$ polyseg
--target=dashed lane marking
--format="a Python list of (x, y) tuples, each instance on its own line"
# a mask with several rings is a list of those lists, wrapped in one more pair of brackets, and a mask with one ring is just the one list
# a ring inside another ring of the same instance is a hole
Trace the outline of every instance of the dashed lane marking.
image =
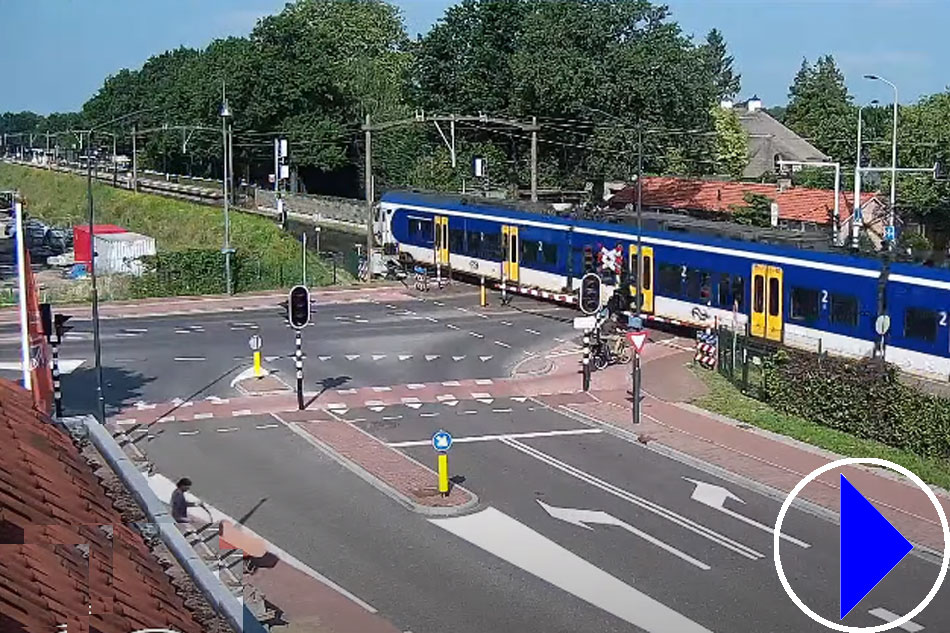
[(393, 416), (383, 416), (382, 419), (384, 421), (395, 421), (403, 418), (403, 416), (401, 415), (397, 415)]
[(446, 305), (442, 302), (438, 301), (433, 301), (433, 304), (440, 307), (444, 307)]
[(476, 410), (464, 410), (466, 411), (461, 411), (457, 414), (462, 415), (475, 415), (479, 412)]
[(118, 425), (133, 425), (138, 423), (139, 422), (135, 419), (121, 419), (114, 422)]
[(177, 362), (202, 362), (207, 359), (204, 357), (176, 357), (173, 359)]
[(226, 428), (216, 429), (216, 432), (221, 433), (229, 433), (234, 432), (239, 430), (238, 427), (230, 427)]
[[(550, 437), (571, 436), (601, 434), (605, 432), (601, 429), (582, 428), (577, 429), (546, 431), (505, 434), (459, 437), (453, 437), (453, 443), (471, 443), (495, 441), (509, 439), (528, 439)], [(426, 440), (408, 441), (387, 443), (387, 446), (394, 448), (410, 448), (431, 445), (431, 439)]]
[(441, 382), (442, 386), (453, 387), (458, 387), (462, 384), (458, 381), (453, 380), (451, 381), (447, 381)]
[(208, 419), (214, 418), (214, 413), (198, 413), (193, 416), (194, 421), (195, 420)]
[(495, 340), (497, 341), (494, 341), (494, 344), (504, 348), (510, 348), (511, 346), (505, 342), (499, 341)]
[(174, 422), (176, 418), (174, 417), (176, 416), (166, 416), (158, 418), (157, 422), (159, 423)]
[(491, 379), (476, 379), (475, 382), (476, 385), (489, 385), (493, 384), (493, 380)]
[(494, 413), (511, 413), (513, 409), (509, 408), (496, 408), (491, 411)]
[(541, 335), (541, 332), (539, 331), (528, 328), (527, 328), (524, 330), (530, 334), (537, 335)]
[(431, 322), (436, 323), (440, 322), (439, 321), (438, 319), (430, 316), (427, 316), (426, 319)]
[(192, 436), (197, 435), (201, 432), (197, 430), (193, 430), (195, 431), (181, 431), (177, 434), (180, 436)]
[(470, 331), (469, 334), (474, 337), (480, 339), (484, 338), (484, 335), (480, 333), (472, 331)]
[(500, 321), (500, 324), (510, 327), (513, 326), (513, 323), (508, 321)]
[(327, 405), (326, 404), (326, 408), (331, 411), (335, 411), (340, 410), (347, 409), (347, 405), (340, 403), (331, 403)]
[(337, 390), (338, 395), (353, 395), (357, 394), (357, 390), (352, 388), (351, 389), (347, 389)]
[(232, 417), (241, 417), (253, 415), (253, 411), (246, 409), (238, 410), (232, 412)]
[(426, 386), (425, 384), (413, 383), (411, 384), (406, 385), (409, 390), (420, 390), (425, 388)]
[(445, 395), (437, 395), (437, 401), (441, 402), (452, 401), (457, 401), (457, 397), (455, 395), (447, 394)]
[(375, 387), (371, 387), (374, 392), (387, 392), (392, 391), (392, 387), (386, 386), (379, 386)]
[(471, 393), (471, 397), (476, 400), (481, 399), (491, 398), (492, 397), (490, 393), (485, 393), (477, 392), (475, 393)]
[(459, 327), (453, 324), (446, 324), (446, 328), (447, 327), (450, 329), (457, 330), (461, 329)]
[(279, 428), (280, 424), (264, 424), (262, 425), (257, 425), (256, 424), (255, 429), (262, 430), (275, 428)]
[(439, 413), (437, 412), (422, 412), (424, 413), (420, 413), (420, 417), (435, 417), (439, 415)]

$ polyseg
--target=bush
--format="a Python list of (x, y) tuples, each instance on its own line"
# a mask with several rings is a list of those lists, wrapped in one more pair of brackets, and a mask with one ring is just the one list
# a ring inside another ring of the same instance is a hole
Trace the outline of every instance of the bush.
[(781, 350), (766, 363), (765, 399), (778, 409), (861, 438), (877, 441), (896, 448), (905, 449), (924, 457), (950, 458), (950, 400), (918, 391), (899, 382), (896, 368), (876, 359), (853, 360), (820, 356), (806, 352)]

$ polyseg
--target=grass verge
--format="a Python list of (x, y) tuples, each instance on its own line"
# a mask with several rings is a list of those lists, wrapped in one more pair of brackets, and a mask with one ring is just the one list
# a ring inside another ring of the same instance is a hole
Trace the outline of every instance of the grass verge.
[(706, 394), (694, 400), (692, 404), (749, 425), (770, 431), (828, 450), (846, 457), (873, 457), (887, 460), (902, 465), (929, 483), (950, 491), (950, 460), (922, 457), (909, 451), (894, 448), (875, 441), (858, 438), (844, 432), (822, 426), (799, 417), (778, 411), (765, 403), (746, 396), (723, 376), (716, 372), (699, 369), (692, 369), (710, 391)]

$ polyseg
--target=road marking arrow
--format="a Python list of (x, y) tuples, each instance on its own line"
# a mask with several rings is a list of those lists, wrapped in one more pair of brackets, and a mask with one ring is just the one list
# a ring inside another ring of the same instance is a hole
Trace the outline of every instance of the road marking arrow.
[(399, 361), (405, 361), (410, 359), (414, 356), (410, 355), (399, 355), (398, 358)]
[(350, 361), (356, 360), (356, 359), (360, 358), (360, 355), (356, 354), (358, 355), (346, 355), (345, 358)]
[(453, 361), (457, 362), (463, 360), (464, 360), (465, 356), (453, 356)]
[(523, 524), (490, 506), (482, 511), (464, 516), (440, 519), (429, 519), (431, 523), (477, 546), (495, 556), (649, 633), (710, 633), (706, 628), (616, 578)]
[(481, 356), (479, 357), (482, 362), (486, 362), (492, 359), (494, 357), (492, 356)]
[(603, 511), (585, 510), (579, 509), (555, 507), (538, 500), (539, 504), (551, 517), (591, 531), (590, 524), (599, 525), (604, 525), (620, 527), (689, 563), (705, 571), (711, 570), (710, 566), (686, 554), (680, 550), (646, 533)]
[[(726, 515), (771, 534), (775, 531), (772, 527), (761, 523), (725, 507), (725, 502), (730, 499), (742, 504), (746, 503), (724, 487), (684, 477), (683, 479), (695, 485), (691, 499), (701, 504), (716, 510)], [(783, 533), (779, 536), (787, 541), (803, 548), (810, 548), (810, 544)]]
[(430, 362), (439, 358), (439, 355), (425, 355), (425, 360)]
[(382, 359), (386, 358), (387, 355), (383, 354), (381, 355), (377, 355), (376, 354), (372, 355), (372, 361), (378, 361)]
[(325, 362), (331, 359), (333, 357), (331, 356), (318, 356), (318, 359), (323, 362)]

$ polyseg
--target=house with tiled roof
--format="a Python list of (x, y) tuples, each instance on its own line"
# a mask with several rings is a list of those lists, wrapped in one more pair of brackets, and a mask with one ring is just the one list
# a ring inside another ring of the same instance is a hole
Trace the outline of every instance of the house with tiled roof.
[(82, 451), (68, 434), (34, 409), (31, 395), (12, 382), (0, 378), (0, 500), (0, 630), (4, 633), (47, 633), (66, 631), (73, 633), (125, 633), (150, 628), (162, 627), (185, 633), (219, 630), (220, 622), (207, 620), (207, 611), (214, 613), (169, 556), (162, 556), (161, 544), (148, 543), (128, 517), (138, 511), (133, 502), (120, 513), (115, 491), (122, 488), (114, 479), (111, 484), (94, 470), (95, 457)]
[[(833, 190), (798, 188), (788, 188), (776, 185), (728, 181), (718, 181), (665, 177), (644, 177), (642, 189), (642, 204), (644, 209), (652, 211), (670, 211), (710, 219), (727, 220), (737, 207), (747, 206), (746, 194), (759, 194), (772, 200), (774, 225), (792, 230), (803, 231), (831, 231), (835, 206), (835, 194)], [(875, 194), (863, 194), (861, 200), (863, 227), (871, 235), (875, 234), (874, 227), (883, 222), (884, 205)], [(838, 243), (846, 243), (850, 232), (850, 223), (853, 212), (853, 193), (841, 192), (838, 200), (839, 220)], [(611, 197), (608, 205), (620, 209), (636, 203), (637, 185), (628, 185)]]
[(741, 126), (746, 133), (748, 140), (748, 162), (743, 172), (743, 178), (757, 180), (770, 173), (776, 173), (777, 160), (809, 162), (826, 162), (832, 160), (803, 138), (774, 118), (764, 110), (762, 101), (757, 95), (746, 101), (734, 104), (726, 99), (720, 106), (735, 111)]

